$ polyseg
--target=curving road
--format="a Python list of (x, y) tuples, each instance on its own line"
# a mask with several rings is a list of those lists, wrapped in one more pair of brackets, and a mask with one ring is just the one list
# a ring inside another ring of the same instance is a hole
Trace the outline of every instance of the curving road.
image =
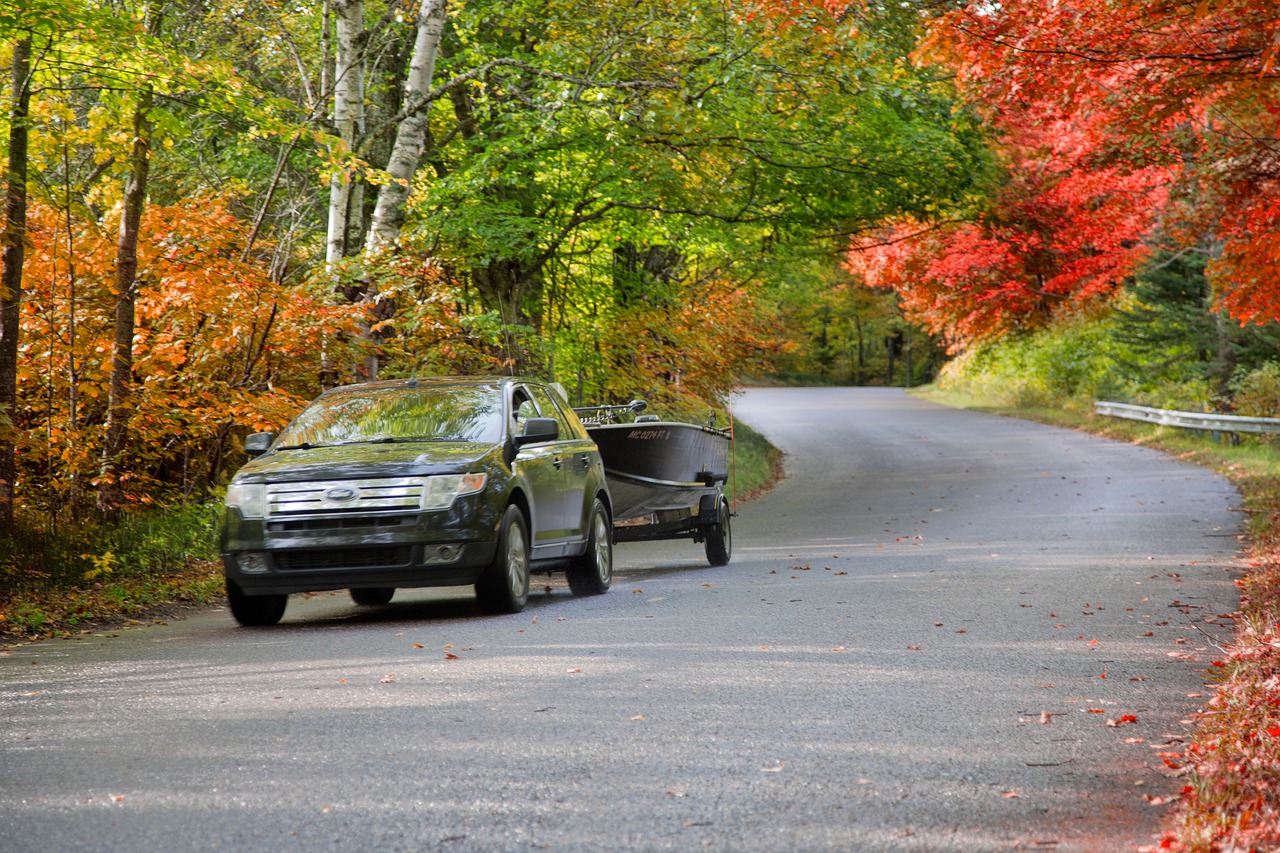
[(405, 591), (384, 608), (355, 608), (342, 594), (293, 599), (283, 624), (271, 630), (239, 630), (221, 610), (173, 623), (22, 647), (0, 656), (0, 851), (75, 850), (812, 851), (1124, 850), (1153, 842), (1164, 807), (1150, 805), (1180, 788), (1158, 753), (1176, 751), (1207, 691), (1201, 674), (1230, 630), (1238, 544), (1233, 490), (1217, 476), (1154, 452), (1059, 429), (938, 407), (888, 389), (761, 389), (742, 394), (735, 412), (786, 450), (788, 477), (766, 498), (740, 508), (732, 564), (713, 570), (687, 542), (619, 545), (616, 587), (603, 598), (573, 599), (559, 579), (516, 617), (481, 617), (465, 590)]

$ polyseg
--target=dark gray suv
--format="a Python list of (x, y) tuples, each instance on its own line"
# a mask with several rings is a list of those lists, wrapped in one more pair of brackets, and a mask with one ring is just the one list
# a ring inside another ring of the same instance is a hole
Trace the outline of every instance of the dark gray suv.
[(356, 604), (388, 604), (396, 588), (474, 584), (480, 604), (490, 612), (518, 613), (527, 601), (530, 571), (566, 570), (572, 592), (581, 595), (605, 593), (612, 579), (612, 528), (610, 499), (597, 447), (554, 387), (532, 380), (504, 377), (401, 380), (346, 386), (323, 393), (277, 437), (267, 432), (248, 436), (245, 448), (254, 458), (237, 473), (228, 487), (219, 536), (231, 613), (241, 625), (273, 625), (282, 618), (289, 593), (347, 588)]

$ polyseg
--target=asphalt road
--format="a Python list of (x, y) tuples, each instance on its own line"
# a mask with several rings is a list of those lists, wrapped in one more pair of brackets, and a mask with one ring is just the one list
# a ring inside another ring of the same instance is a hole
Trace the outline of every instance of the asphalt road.
[(1230, 629), (1237, 551), (1236, 495), (1219, 477), (1148, 450), (1020, 421), (939, 408), (892, 389), (750, 390), (735, 411), (786, 450), (788, 478), (766, 498), (739, 508), (732, 564), (709, 569), (699, 547), (683, 542), (619, 545), (616, 585), (606, 596), (576, 600), (558, 578), (515, 617), (479, 616), (467, 590), (404, 591), (386, 608), (357, 608), (343, 595), (295, 596), (275, 629), (237, 629), (226, 612), (14, 649), (0, 657), (0, 851), (306, 850), (833, 851), (1127, 850), (1153, 842), (1165, 807), (1149, 804), (1180, 789), (1158, 753), (1177, 751), (1207, 693), (1202, 676)]

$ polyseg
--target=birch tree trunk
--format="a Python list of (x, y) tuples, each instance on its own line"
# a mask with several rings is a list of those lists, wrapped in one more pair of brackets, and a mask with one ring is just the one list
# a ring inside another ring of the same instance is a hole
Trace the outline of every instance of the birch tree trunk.
[(4, 419), (12, 419), (17, 399), (17, 372), (20, 308), (22, 297), (22, 276), (25, 257), (28, 162), (28, 117), (30, 98), (30, 56), (31, 40), (29, 36), (16, 42), (13, 49), (9, 144), (5, 211), (6, 215), (2, 238), (3, 249), (0, 273), (0, 531), (12, 530), (16, 453), (14, 443), (2, 426)]
[(152, 125), (148, 114), (153, 101), (153, 92), (148, 86), (140, 92), (133, 123), (134, 132), (129, 175), (126, 181), (117, 247), (117, 296), (112, 365), (109, 387), (107, 420), (97, 499), (98, 509), (106, 515), (114, 517), (123, 501), (120, 462), (128, 437), (133, 360), (132, 353), (135, 323), (135, 308), (138, 282), (137, 277), (139, 228), (145, 200), (149, 170)]
[[(342, 158), (348, 157), (354, 148), (357, 129), (363, 124), (364, 75), (363, 70), (363, 0), (334, 0), (333, 7), (336, 14), (336, 51), (334, 77), (334, 123), (345, 149), (337, 152)], [(348, 171), (340, 169), (331, 176), (328, 218), (326, 260), (331, 264), (340, 260), (348, 254), (351, 232), (359, 230), (350, 218), (359, 216), (359, 207), (353, 204), (352, 191), (354, 176)]]
[(371, 256), (396, 249), (404, 220), (404, 207), (424, 148), (427, 128), (427, 97), (431, 88), (435, 64), (446, 19), (447, 0), (423, 0), (419, 11), (415, 41), (405, 88), (406, 117), (399, 123), (387, 168), (391, 179), (382, 185), (379, 190), (366, 247), (366, 254)]

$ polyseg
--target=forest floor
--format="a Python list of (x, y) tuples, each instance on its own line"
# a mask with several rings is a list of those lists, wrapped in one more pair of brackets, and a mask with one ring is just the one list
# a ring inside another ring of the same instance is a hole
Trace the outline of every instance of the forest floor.
[(1196, 715), (1195, 733), (1182, 755), (1164, 758), (1172, 771), (1182, 773), (1185, 781), (1176, 809), (1170, 813), (1164, 834), (1148, 849), (1210, 853), (1280, 850), (1280, 442), (1276, 437), (1248, 438), (1239, 443), (1215, 442), (1205, 433), (1097, 416), (1089, 410), (997, 406), (958, 394), (923, 387), (916, 395), (945, 405), (1007, 415), (1080, 430), (1165, 451), (1184, 460), (1212, 468), (1231, 481), (1241, 494), (1248, 535), (1242, 545), (1248, 558), (1245, 574), (1236, 581), (1241, 595), (1233, 642), (1205, 672), (1206, 681), (1214, 687), (1212, 698)]

